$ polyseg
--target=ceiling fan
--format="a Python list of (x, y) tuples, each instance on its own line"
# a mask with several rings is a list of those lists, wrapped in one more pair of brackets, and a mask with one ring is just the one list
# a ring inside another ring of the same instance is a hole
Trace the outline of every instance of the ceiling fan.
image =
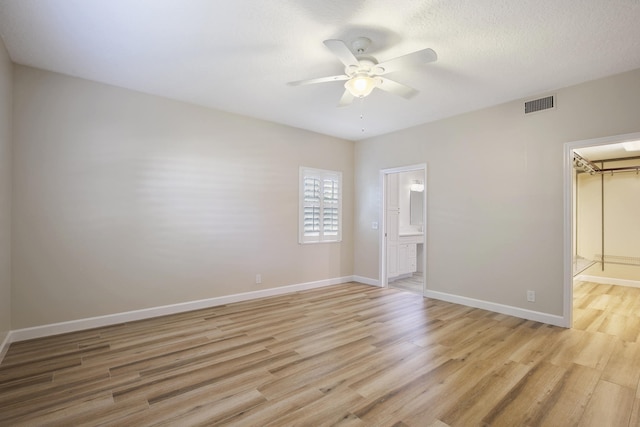
[(375, 87), (407, 99), (416, 95), (418, 90), (382, 76), (399, 70), (436, 61), (438, 56), (433, 50), (428, 48), (417, 51), (379, 63), (373, 56), (364, 55), (371, 42), (370, 38), (360, 37), (353, 41), (352, 45), (354, 53), (349, 48), (344, 41), (335, 39), (325, 40), (324, 44), (345, 66), (345, 74), (291, 82), (287, 83), (292, 86), (296, 86), (336, 81), (345, 81), (345, 91), (340, 100), (338, 106), (350, 105), (355, 98), (363, 98), (369, 95)]

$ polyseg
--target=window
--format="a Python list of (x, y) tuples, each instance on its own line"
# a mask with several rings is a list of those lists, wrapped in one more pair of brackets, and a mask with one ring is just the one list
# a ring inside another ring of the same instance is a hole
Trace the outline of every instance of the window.
[(340, 172), (300, 167), (299, 243), (336, 242), (341, 241), (342, 231), (342, 173)]

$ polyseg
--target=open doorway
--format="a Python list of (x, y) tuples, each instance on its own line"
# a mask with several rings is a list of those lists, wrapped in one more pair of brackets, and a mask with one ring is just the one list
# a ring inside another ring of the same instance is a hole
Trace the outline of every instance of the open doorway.
[(380, 171), (382, 194), (382, 210), (381, 215), (382, 231), (380, 235), (381, 258), (380, 269), (381, 287), (392, 287), (424, 295), (427, 281), (427, 247), (426, 243), (427, 229), (427, 197), (426, 164), (386, 169)]
[(564, 247), (565, 252), (564, 317), (568, 327), (573, 327), (574, 285), (584, 281), (612, 285), (640, 287), (640, 247), (636, 244), (640, 236), (640, 226), (637, 220), (640, 215), (640, 139), (640, 133), (574, 142), (565, 144), (565, 224)]

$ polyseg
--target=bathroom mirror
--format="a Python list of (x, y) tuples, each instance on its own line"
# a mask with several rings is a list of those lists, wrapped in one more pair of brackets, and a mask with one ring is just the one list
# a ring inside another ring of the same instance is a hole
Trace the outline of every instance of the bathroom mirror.
[(423, 225), (423, 220), (424, 192), (410, 191), (410, 225)]

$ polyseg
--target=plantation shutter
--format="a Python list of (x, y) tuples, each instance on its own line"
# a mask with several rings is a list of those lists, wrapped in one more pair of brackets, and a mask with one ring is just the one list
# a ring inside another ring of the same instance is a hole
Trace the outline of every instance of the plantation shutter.
[(325, 178), (323, 181), (323, 231), (325, 236), (337, 236), (339, 223), (339, 215), (338, 211), (339, 197), (339, 185), (337, 179)]
[(300, 230), (299, 243), (330, 242), (341, 241), (341, 172), (330, 171), (300, 167)]
[(320, 216), (321, 208), (321, 181), (314, 177), (304, 177), (304, 236), (320, 236), (320, 226), (321, 220)]

